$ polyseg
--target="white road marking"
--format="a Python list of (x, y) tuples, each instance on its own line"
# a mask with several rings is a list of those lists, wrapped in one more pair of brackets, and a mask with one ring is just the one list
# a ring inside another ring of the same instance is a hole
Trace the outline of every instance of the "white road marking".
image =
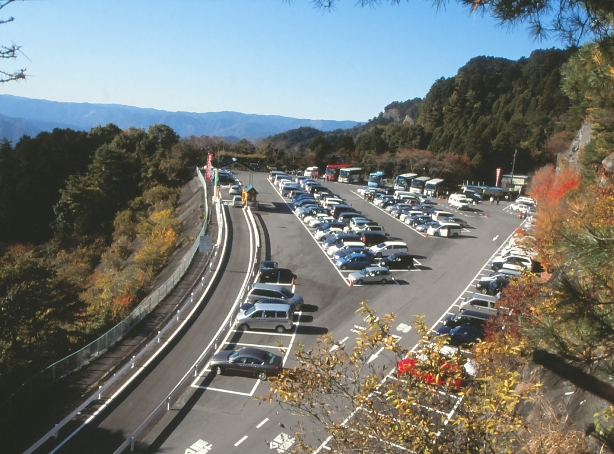
[(498, 239), (499, 235), (496, 235), (493, 239), (493, 241), (496, 241)]
[(234, 444), (235, 447), (239, 446), (240, 444), (248, 438), (248, 436), (246, 435)]
[(334, 345), (330, 348), (329, 352), (332, 352), (341, 347), (339, 346), (343, 344), (346, 342), (349, 337), (349, 336), (341, 340), (338, 345)]
[(260, 428), (265, 424), (265, 423), (269, 421), (269, 418), (266, 418), (255, 427)]

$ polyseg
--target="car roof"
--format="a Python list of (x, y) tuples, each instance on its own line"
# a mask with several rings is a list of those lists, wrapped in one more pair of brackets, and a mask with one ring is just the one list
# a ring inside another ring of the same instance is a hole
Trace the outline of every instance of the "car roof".
[(275, 284), (261, 283), (255, 283), (253, 284), (252, 285), (252, 289), (261, 289), (280, 290), (284, 288), (286, 288), (282, 285)]
[(254, 306), (257, 306), (256, 310), (285, 310), (292, 309), (292, 304), (285, 302), (280, 302), (279, 300), (268, 298), (258, 299), (254, 304)]
[(368, 266), (370, 267), (366, 267), (365, 270), (372, 271), (388, 271), (390, 270), (386, 267), (382, 266)]
[(279, 356), (271, 352), (257, 348), (251, 347), (245, 347), (240, 350), (239, 351), (240, 355), (244, 356), (248, 356), (255, 357), (261, 359), (265, 359), (267, 353), (277, 356)]
[(470, 317), (483, 319), (485, 320), (491, 317), (493, 315), (490, 313), (482, 312), (475, 310), (463, 310), (456, 315), (461, 316), (468, 316)]

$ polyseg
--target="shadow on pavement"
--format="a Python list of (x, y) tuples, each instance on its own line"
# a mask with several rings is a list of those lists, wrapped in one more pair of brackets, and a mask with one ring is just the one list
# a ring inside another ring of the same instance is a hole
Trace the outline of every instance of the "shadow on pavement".
[(297, 330), (297, 334), (310, 335), (322, 335), (327, 333), (329, 329), (322, 327), (299, 325), (298, 329)]

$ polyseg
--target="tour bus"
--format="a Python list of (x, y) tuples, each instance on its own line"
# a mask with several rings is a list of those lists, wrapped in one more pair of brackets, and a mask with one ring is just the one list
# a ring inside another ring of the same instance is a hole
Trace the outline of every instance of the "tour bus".
[(326, 166), (324, 178), (327, 181), (337, 181), (338, 179), (339, 173), (342, 168), (347, 168), (351, 166), (350, 164), (329, 164)]
[(339, 173), (338, 182), (343, 183), (355, 183), (363, 181), (363, 169), (356, 167), (354, 168), (347, 168), (341, 169)]
[(304, 172), (304, 176), (308, 177), (309, 178), (316, 179), (318, 178), (319, 170), (317, 166), (311, 166), (313, 167), (308, 167)]
[(385, 172), (379, 171), (369, 174), (368, 181), (368, 186), (377, 188), (378, 187), (383, 187), (384, 185), (385, 176)]
[(430, 197), (435, 197), (441, 195), (440, 193), (443, 189), (443, 185), (444, 181), (443, 179), (432, 179), (427, 181), (424, 188), (424, 194)]
[(407, 173), (405, 174), (399, 175), (395, 178), (394, 185), (394, 190), (401, 190), (408, 191), (410, 187), (411, 181), (419, 175), (412, 173)]
[(432, 179), (430, 177), (422, 176), (424, 177), (418, 177), (414, 178), (411, 182), (409, 191), (412, 193), (416, 193), (421, 194), (423, 191), (425, 187), (426, 182)]

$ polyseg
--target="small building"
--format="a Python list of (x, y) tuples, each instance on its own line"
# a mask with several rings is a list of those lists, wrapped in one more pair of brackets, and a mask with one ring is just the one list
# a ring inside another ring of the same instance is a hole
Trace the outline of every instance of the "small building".
[(511, 175), (503, 175), (501, 179), (501, 186), (504, 192), (516, 192), (519, 194), (523, 194), (524, 188), (528, 185), (530, 176), (524, 175)]
[(258, 210), (258, 206), (257, 197), (258, 193), (254, 187), (251, 184), (243, 188), (242, 194), (242, 198), (244, 206), (250, 207), (254, 210)]

